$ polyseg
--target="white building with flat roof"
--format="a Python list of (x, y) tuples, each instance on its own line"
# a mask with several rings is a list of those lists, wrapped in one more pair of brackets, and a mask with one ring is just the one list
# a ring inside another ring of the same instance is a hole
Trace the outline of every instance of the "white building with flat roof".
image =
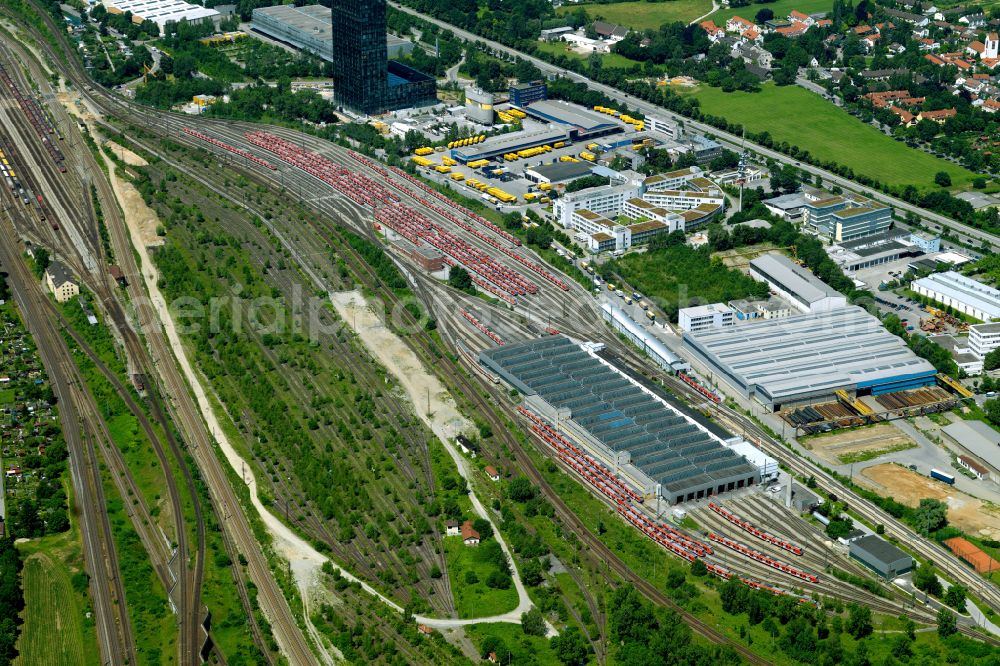
[(678, 309), (678, 325), (684, 331), (695, 333), (710, 329), (716, 329), (734, 325), (736, 321), (735, 313), (733, 309), (722, 303), (715, 303)]
[(910, 286), (917, 293), (969, 316), (987, 322), (1000, 318), (1000, 291), (975, 280), (953, 271), (932, 274), (913, 281)]
[(751, 261), (749, 271), (750, 276), (769, 285), (772, 290), (804, 313), (824, 312), (846, 307), (848, 298), (820, 280), (807, 269), (800, 266), (782, 254), (770, 253), (759, 256)]
[(1000, 323), (987, 323), (973, 325), (969, 327), (969, 332), (968, 345), (971, 352), (981, 359), (984, 359), (986, 355), (1000, 346)]
[(111, 13), (120, 13), (131, 12), (135, 17), (156, 22), (162, 33), (168, 23), (177, 22), (184, 20), (193, 23), (209, 20), (213, 20), (220, 16), (219, 11), (179, 0), (103, 0), (103, 4)]

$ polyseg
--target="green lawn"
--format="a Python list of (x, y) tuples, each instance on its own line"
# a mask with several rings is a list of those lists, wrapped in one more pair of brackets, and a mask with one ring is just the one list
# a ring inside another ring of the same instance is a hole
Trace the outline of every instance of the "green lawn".
[(501, 639), (511, 653), (511, 664), (535, 664), (539, 666), (559, 666), (560, 662), (550, 646), (549, 638), (525, 635), (520, 626), (506, 623), (476, 624), (465, 628), (465, 632), (478, 650), (486, 636), (494, 636)]
[(738, 15), (753, 22), (757, 12), (762, 8), (766, 7), (772, 10), (776, 19), (786, 19), (791, 10), (797, 10), (806, 14), (821, 12), (831, 12), (833, 4), (832, 0), (776, 0), (776, 2), (765, 4), (752, 4), (746, 7), (730, 8), (722, 7), (709, 18), (718, 25), (724, 27), (725, 22), (734, 15)]
[(966, 188), (975, 176), (972, 172), (896, 141), (857, 119), (815, 94), (797, 86), (779, 87), (768, 83), (757, 93), (725, 93), (721, 89), (702, 85), (692, 92), (705, 112), (740, 123), (753, 132), (768, 131), (776, 142), (786, 142), (805, 150), (820, 160), (831, 160), (849, 167), (857, 174), (862, 174), (892, 185), (914, 185), (918, 187), (934, 187), (934, 174), (940, 171), (948, 172), (955, 188)]
[(0, 404), (9, 404), (14, 402), (16, 395), (14, 389), (5, 389), (0, 391)]
[[(444, 542), (446, 560), (456, 609), (460, 618), (469, 618), (490, 616), (507, 612), (515, 608), (518, 602), (518, 596), (513, 584), (506, 590), (489, 588), (485, 583), (486, 579), (497, 568), (491, 563), (484, 560), (485, 548), (481, 547), (464, 546), (460, 537), (445, 537)], [(475, 572), (478, 582), (472, 584), (466, 583), (466, 573)]]
[[(583, 55), (568, 49), (566, 42), (537, 42), (538, 50), (555, 55), (562, 55), (580, 60), (588, 59), (589, 55)], [(627, 69), (635, 65), (640, 65), (640, 63), (615, 53), (608, 53), (601, 56), (603, 66), (609, 68), (618, 68)]]
[(577, 8), (583, 8), (591, 18), (600, 17), (609, 22), (624, 25), (637, 30), (657, 29), (663, 24), (677, 21), (688, 23), (712, 10), (712, 0), (671, 0), (664, 2), (649, 2), (639, 1), (589, 5), (563, 5), (557, 9), (557, 14), (562, 15), (576, 12)]

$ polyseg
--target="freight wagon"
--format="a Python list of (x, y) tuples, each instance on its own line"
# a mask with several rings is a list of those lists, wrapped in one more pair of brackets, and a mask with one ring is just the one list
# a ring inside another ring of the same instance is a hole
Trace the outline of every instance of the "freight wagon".
[(955, 482), (955, 477), (951, 474), (935, 469), (931, 469), (929, 475), (930, 477), (948, 484), (953, 485)]

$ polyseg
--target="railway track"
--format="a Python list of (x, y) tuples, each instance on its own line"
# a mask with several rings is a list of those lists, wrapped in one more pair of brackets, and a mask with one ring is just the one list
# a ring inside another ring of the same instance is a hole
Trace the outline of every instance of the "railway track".
[[(966, 583), (994, 607), (1000, 604), (1000, 596), (980, 579), (967, 572), (963, 572), (961, 563), (956, 561), (950, 554), (939, 547), (935, 550), (932, 544), (936, 562), (945, 562), (944, 570), (960, 581)], [(837, 491), (842, 496), (852, 497), (854, 508), (863, 505), (864, 501), (852, 493), (844, 493), (836, 481), (818, 469), (812, 469), (806, 464), (796, 464), (796, 471), (803, 470), (798, 473), (813, 474), (824, 485)], [(881, 522), (886, 525), (888, 531), (902, 538), (914, 538), (904, 525), (878, 510), (864, 507), (864, 512), (875, 522)], [(784, 459), (787, 454), (786, 450), (775, 442), (769, 442), (768, 446), (761, 445), (773, 455), (777, 452)], [(727, 415), (728, 421), (742, 425), (747, 425), (737, 414)], [(749, 427), (747, 431), (766, 439), (766, 433), (761, 433), (757, 427)], [(674, 388), (683, 394), (683, 389)]]
[[(110, 383), (140, 424), (157, 457), (164, 475), (175, 528), (176, 553), (162, 552), (154, 558), (154, 564), (164, 586), (174, 598), (180, 620), (179, 649), (185, 663), (201, 663), (199, 632), (201, 623), (200, 592), (203, 574), (204, 546), (204, 524), (196, 488), (179, 447), (173, 436), (172, 425), (165, 419), (154, 391), (150, 391), (149, 407), (168, 441), (174, 459), (184, 474), (188, 492), (194, 507), (198, 539), (193, 570), (189, 574), (188, 561), (191, 556), (181, 497), (166, 450), (143, 411), (117, 377), (100, 360), (79, 336), (74, 334), (65, 321), (53, 310), (63, 326), (74, 338), (78, 346), (87, 354)], [(67, 254), (65, 259), (98, 297), (119, 335), (124, 340), (128, 357), (141, 368), (145, 353), (112, 291), (104, 266), (103, 249), (93, 216), (82, 215), (60, 218), (84, 230), (85, 246), (74, 245), (65, 249), (65, 239), (59, 237), (59, 227), (53, 222), (49, 227), (54, 233), (49, 234), (50, 247), (63, 247)], [(143, 504), (137, 528), (143, 536), (143, 542), (153, 554), (163, 541), (144, 527), (154, 524), (147, 508)], [(95, 184), (104, 201), (104, 209), (109, 216), (120, 215), (116, 201), (103, 178), (97, 178)], [(76, 203), (66, 192), (71, 188), (51, 171), (44, 176), (56, 179), (53, 189), (66, 207)], [(117, 472), (130, 480), (131, 476), (114, 447), (108, 450)], [(89, 154), (84, 154), (83, 163), (90, 161), (94, 174), (98, 171)], [(178, 563), (175, 571), (169, 566), (175, 555)], [(22, 167), (22, 175), (33, 178), (31, 171)], [(122, 254), (131, 257), (130, 248), (122, 248)], [(128, 483), (133, 493), (137, 490), (133, 480)], [(89, 199), (85, 199), (84, 210), (90, 211)], [(2, 52), (9, 57), (9, 49)], [(65, 166), (59, 172), (65, 174)]]

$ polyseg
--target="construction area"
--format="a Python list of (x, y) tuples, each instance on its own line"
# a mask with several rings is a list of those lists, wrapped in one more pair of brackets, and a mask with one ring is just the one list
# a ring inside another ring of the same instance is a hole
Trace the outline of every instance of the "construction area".
[(960, 491), (952, 486), (893, 463), (885, 463), (866, 468), (854, 477), (855, 482), (913, 508), (918, 506), (921, 499), (928, 498), (938, 499), (947, 503), (949, 523), (970, 534), (990, 539), (1000, 539), (1000, 512), (995, 506)]

